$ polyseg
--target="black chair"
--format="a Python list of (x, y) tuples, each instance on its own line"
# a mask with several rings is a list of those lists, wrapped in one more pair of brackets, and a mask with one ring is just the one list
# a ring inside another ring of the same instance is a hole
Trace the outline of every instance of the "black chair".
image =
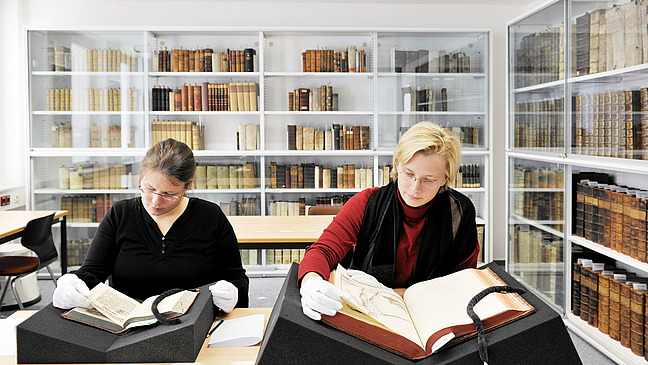
[(35, 252), (38, 257), (28, 256), (8, 256), (0, 257), (0, 276), (8, 276), (7, 281), (0, 297), (0, 306), (9, 286), (11, 286), (14, 296), (20, 309), (24, 309), (22, 302), (16, 289), (15, 283), (17, 279), (37, 271), (45, 267), (48, 271), (56, 287), (56, 279), (49, 265), (58, 259), (58, 254), (53, 241), (51, 229), (54, 213), (32, 220), (27, 223), (23, 232), (21, 242), (23, 246)]

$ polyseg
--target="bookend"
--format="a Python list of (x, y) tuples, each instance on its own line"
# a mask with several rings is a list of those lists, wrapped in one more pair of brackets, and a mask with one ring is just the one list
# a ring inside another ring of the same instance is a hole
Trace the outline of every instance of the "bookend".
[[(256, 364), (302, 363), (313, 364), (413, 364), (483, 364), (479, 356), (476, 337), (417, 361), (409, 360), (306, 317), (302, 312), (297, 278), (298, 264), (293, 263), (287, 276), (270, 317), (261, 345)], [(537, 309), (535, 313), (494, 330), (486, 332), (486, 340), (488, 344), (488, 357), (492, 364), (526, 364), (549, 363), (580, 364), (582, 363), (562, 320), (556, 312), (536, 296), (528, 291), (521, 296)], [(481, 267), (489, 267), (510, 286), (524, 287), (496, 264), (491, 263)]]
[(209, 329), (215, 317), (211, 294), (207, 286), (202, 286), (197, 298), (187, 313), (179, 318), (182, 323), (175, 325), (165, 325), (157, 324), (133, 329), (123, 335), (116, 335), (109, 332), (63, 318), (61, 314), (64, 310), (59, 309), (50, 304), (17, 326), (16, 332), (17, 340), (17, 363), (130, 363), (153, 362), (194, 362), (202, 347)]

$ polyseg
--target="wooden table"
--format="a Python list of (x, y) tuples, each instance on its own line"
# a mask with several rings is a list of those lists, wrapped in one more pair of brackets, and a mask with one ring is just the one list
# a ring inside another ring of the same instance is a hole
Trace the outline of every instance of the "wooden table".
[[(26, 225), (30, 220), (50, 214), (53, 211), (0, 211), (0, 244), (8, 242), (21, 237)], [(66, 218), (68, 211), (55, 211), (53, 224), (61, 222), (60, 236), (61, 240), (60, 245), (61, 273), (64, 274), (67, 272), (67, 243)]]
[[(260, 348), (260, 343), (254, 346), (244, 347), (216, 348), (208, 348), (208, 339), (206, 339), (200, 352), (196, 360), (196, 364), (214, 364), (225, 365), (229, 364), (236, 365), (254, 364)], [(265, 321), (264, 328), (264, 333), (271, 313), (272, 308), (236, 308), (234, 311), (219, 318), (226, 319), (231, 319), (254, 314), (264, 314)], [(0, 365), (16, 365), (16, 355), (12, 356), (0, 356)], [(37, 311), (24, 310), (18, 311), (11, 315), (10, 318), (27, 318)]]
[(313, 243), (317, 240), (324, 230), (331, 222), (334, 216), (332, 215), (315, 215), (313, 216), (231, 216), (227, 218), (232, 224), (238, 240), (239, 246), (246, 249), (299, 248), (304, 248)]

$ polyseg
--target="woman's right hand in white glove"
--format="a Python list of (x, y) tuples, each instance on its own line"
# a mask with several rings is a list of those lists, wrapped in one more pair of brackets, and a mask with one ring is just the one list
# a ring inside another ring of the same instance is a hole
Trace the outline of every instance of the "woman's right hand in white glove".
[(74, 274), (69, 274), (69, 273), (62, 276), (58, 279), (56, 287), (53, 294), (53, 306), (62, 309), (68, 309), (78, 307), (92, 308), (92, 306), (86, 298), (86, 296), (90, 295), (90, 291), (86, 284)]
[(336, 314), (338, 310), (342, 309), (342, 300), (345, 295), (335, 286), (315, 273), (313, 277), (304, 277), (300, 290), (302, 307), (303, 313), (310, 318), (314, 320), (321, 320), (321, 314), (332, 316)]

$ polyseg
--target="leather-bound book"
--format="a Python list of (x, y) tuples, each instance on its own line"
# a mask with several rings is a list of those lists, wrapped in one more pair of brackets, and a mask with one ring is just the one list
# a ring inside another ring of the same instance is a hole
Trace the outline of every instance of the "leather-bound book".
[(324, 131), (318, 130), (314, 132), (314, 149), (317, 150), (324, 150)]
[(277, 183), (276, 188), (281, 189), (286, 188), (286, 178), (285, 180), (286, 165), (282, 164), (277, 164), (276, 173)]
[(246, 72), (254, 72), (254, 58), (256, 54), (256, 50), (252, 48), (247, 48), (243, 50), (244, 54), (244, 67), (243, 71)]
[(296, 130), (297, 126), (293, 124), (289, 125), (287, 125), (287, 132), (288, 150), (295, 150), (297, 149), (296, 144)]
[(229, 167), (226, 165), (218, 165), (217, 168), (217, 173), (218, 189), (229, 189)]
[(299, 185), (296, 187), (301, 189), (304, 188), (304, 168), (303, 164), (299, 164), (301, 165), (298, 165), (298, 177), (297, 184)]
[(308, 111), (310, 110), (309, 105), (309, 98), (310, 90), (307, 88), (299, 88), (298, 90), (299, 96), (298, 101), (299, 99), (299, 106), (298, 111)]
[(291, 165), (290, 166), (290, 188), (296, 189), (299, 188), (299, 166), (295, 164)]
[(315, 132), (314, 127), (303, 127), (302, 131), (303, 135), (303, 149), (306, 150), (314, 150), (315, 148)]
[(630, 348), (633, 353), (639, 356), (644, 356), (644, 333), (645, 299), (648, 292), (645, 282), (636, 282), (631, 289), (630, 312)]

